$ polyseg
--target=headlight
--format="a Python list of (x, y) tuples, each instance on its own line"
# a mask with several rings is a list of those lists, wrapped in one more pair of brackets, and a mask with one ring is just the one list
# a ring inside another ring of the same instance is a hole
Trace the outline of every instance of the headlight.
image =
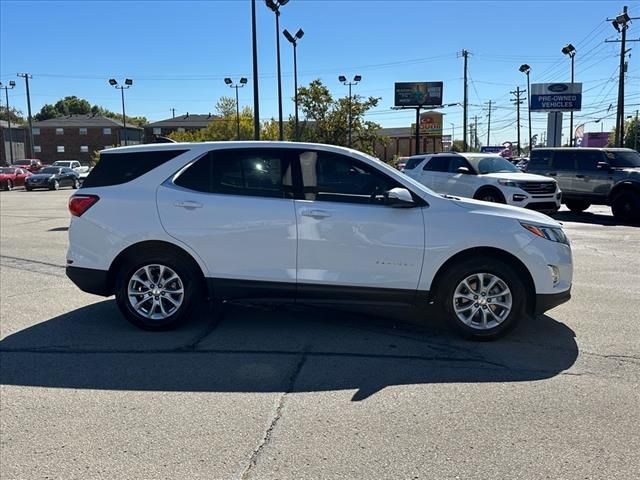
[(510, 180), (498, 180), (498, 183), (501, 185), (509, 187), (517, 187), (519, 186), (517, 182)]
[(530, 232), (539, 237), (544, 238), (548, 240), (569, 245), (569, 241), (563, 230), (560, 228), (541, 226), (524, 223), (521, 223), (522, 226)]

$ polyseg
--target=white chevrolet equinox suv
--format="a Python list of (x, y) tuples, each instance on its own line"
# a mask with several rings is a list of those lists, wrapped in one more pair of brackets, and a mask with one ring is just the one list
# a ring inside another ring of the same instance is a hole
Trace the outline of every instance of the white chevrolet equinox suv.
[(570, 299), (572, 258), (569, 242), (559, 223), (542, 214), (520, 208), (467, 199), (444, 197), (371, 156), (349, 149), (328, 145), (282, 142), (216, 142), (191, 144), (162, 144), (117, 148), (105, 151), (79, 191), (69, 199), (71, 218), (66, 274), (82, 291), (105, 296), (114, 295), (123, 315), (137, 326), (152, 330), (170, 329), (185, 321), (203, 299), (218, 302), (237, 299), (258, 299), (374, 306), (384, 305), (436, 306), (452, 326), (467, 337), (499, 337), (526, 314), (539, 314)]

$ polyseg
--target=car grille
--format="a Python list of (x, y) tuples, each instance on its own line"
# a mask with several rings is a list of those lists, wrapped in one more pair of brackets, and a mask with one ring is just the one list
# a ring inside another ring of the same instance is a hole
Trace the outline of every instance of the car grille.
[(558, 205), (554, 202), (539, 202), (535, 203), (531, 203), (526, 206), (527, 210), (528, 209), (539, 211), (555, 211), (558, 209)]
[(521, 189), (531, 194), (553, 194), (556, 190), (556, 182), (521, 182), (519, 185)]

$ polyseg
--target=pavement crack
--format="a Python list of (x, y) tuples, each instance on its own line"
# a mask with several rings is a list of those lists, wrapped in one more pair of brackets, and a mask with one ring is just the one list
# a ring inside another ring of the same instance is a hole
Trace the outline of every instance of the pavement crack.
[(254, 449), (247, 465), (244, 469), (240, 477), (241, 480), (246, 480), (250, 477), (252, 470), (256, 467), (260, 455), (264, 448), (269, 445), (274, 430), (281, 418), (283, 413), (284, 403), (286, 396), (293, 391), (295, 384), (306, 362), (307, 354), (305, 350), (301, 356), (289, 378), (286, 390), (279, 396), (274, 414), (258, 446)]

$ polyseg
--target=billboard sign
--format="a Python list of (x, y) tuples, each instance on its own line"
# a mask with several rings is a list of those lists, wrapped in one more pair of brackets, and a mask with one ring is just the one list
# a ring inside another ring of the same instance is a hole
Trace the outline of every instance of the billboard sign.
[(436, 106), (442, 105), (443, 82), (395, 82), (395, 106), (401, 107)]
[[(441, 137), (443, 133), (442, 124), (443, 126), (443, 114), (435, 111), (430, 111), (420, 114), (420, 135), (424, 137)], [(415, 124), (412, 124), (412, 135), (415, 135)]]
[(582, 83), (547, 83), (543, 84), (532, 84), (531, 88), (530, 105), (531, 111), (553, 112), (576, 111), (581, 111), (582, 95)]

